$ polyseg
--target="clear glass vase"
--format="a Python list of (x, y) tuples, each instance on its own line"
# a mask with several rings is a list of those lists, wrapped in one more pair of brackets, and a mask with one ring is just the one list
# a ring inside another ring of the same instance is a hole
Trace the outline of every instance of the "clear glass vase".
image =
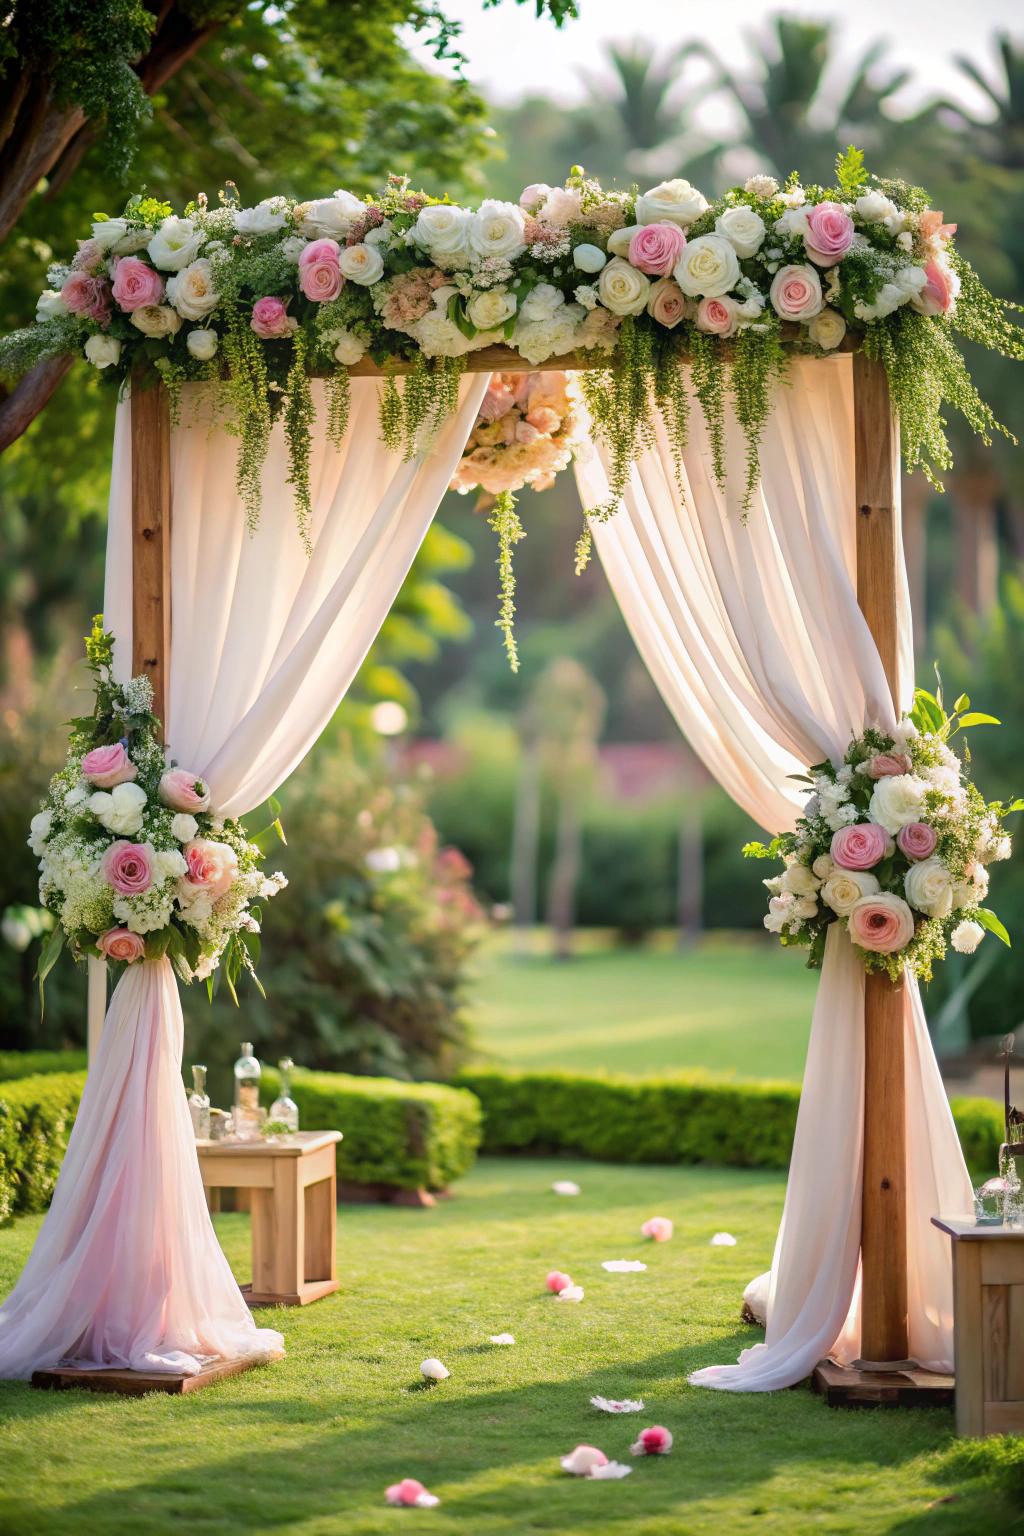
[(260, 1109), (259, 1100), (261, 1069), (250, 1042), (242, 1042), (241, 1054), (234, 1066), (235, 1092), (232, 1116), (234, 1133), (240, 1140), (259, 1140), (266, 1113)]
[(282, 1136), (295, 1133), (299, 1128), (299, 1109), (290, 1095), (290, 1075), (294, 1066), (292, 1059), (286, 1057), (279, 1060), (280, 1084), (279, 1095), (270, 1108), (265, 1133), (272, 1136)]
[(209, 1096), (205, 1093), (205, 1085), (207, 1069), (205, 1065), (194, 1064), (192, 1068), (193, 1082), (193, 1091), (188, 1100), (195, 1140), (209, 1140), (211, 1136), (211, 1109)]

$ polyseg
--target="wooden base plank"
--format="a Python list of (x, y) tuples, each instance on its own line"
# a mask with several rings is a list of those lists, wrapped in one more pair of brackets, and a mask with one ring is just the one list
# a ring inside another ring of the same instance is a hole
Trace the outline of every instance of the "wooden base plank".
[[(60, 1367), (33, 1372), (31, 1386), (43, 1390), (65, 1390), (78, 1389), (136, 1397), (158, 1392), (170, 1395), (180, 1395), (200, 1390), (217, 1382), (271, 1362), (263, 1358), (230, 1361), (215, 1360), (193, 1376), (171, 1372), (142, 1372), (116, 1368), (88, 1368)], [(282, 1351), (274, 1355), (272, 1359), (284, 1358)]]
[(813, 1373), (812, 1381), (813, 1389), (824, 1397), (829, 1407), (873, 1407), (882, 1406), (905, 1407), (952, 1407), (955, 1400), (955, 1380), (953, 1376), (917, 1369), (904, 1372), (869, 1372), (841, 1366), (827, 1359), (820, 1362)]
[(281, 1294), (254, 1291), (251, 1283), (240, 1286), (245, 1301), (251, 1306), (304, 1306), (316, 1301), (340, 1289), (340, 1281), (334, 1279), (318, 1280), (306, 1282), (298, 1292)]

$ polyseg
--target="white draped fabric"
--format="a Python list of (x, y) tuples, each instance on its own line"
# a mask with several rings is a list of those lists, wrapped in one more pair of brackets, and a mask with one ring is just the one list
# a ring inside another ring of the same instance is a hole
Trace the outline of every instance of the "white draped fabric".
[[(458, 415), (445, 426), (432, 452), (405, 463), (380, 444), (375, 381), (353, 380), (350, 425), (340, 449), (328, 443), (321, 424), (314, 435), (312, 558), (299, 539), (281, 426), (272, 434), (258, 531), (250, 538), (234, 484), (237, 443), (222, 431), (186, 423), (172, 433), (172, 628), (167, 736), (169, 755), (210, 783), (214, 811), (241, 816), (266, 799), (307, 753), (334, 713), (395, 598), (458, 461), (490, 376), (477, 374), (462, 382)], [(282, 1347), (281, 1334), (256, 1328), (220, 1249), (207, 1212), (181, 1076), (183, 1020), (174, 975), (167, 959), (129, 967), (115, 990), (51, 1207), (23, 1275), (0, 1311), (0, 1377), (21, 1377), (61, 1362), (195, 1373), (206, 1356), (268, 1358)], [(118, 677), (130, 676), (132, 595), (130, 426), (127, 405), (121, 405), (115, 435), (104, 612), (115, 637)], [(185, 423), (197, 401), (185, 401)]]
[[(762, 484), (745, 522), (739, 505), (745, 470), (743, 433), (733, 418), (727, 422), (727, 492), (714, 485), (704, 416), (694, 401), (681, 498), (666, 434), (659, 428), (657, 450), (643, 453), (616, 515), (592, 526), (597, 550), (639, 650), (679, 726), (707, 767), (737, 802), (771, 833), (792, 829), (804, 794), (788, 777), (827, 757), (838, 761), (852, 737), (874, 723), (891, 728), (896, 719), (881, 660), (856, 599), (852, 367), (848, 356), (795, 362), (776, 396), (761, 450)], [(825, 1354), (846, 1362), (859, 1356), (858, 1285), (863, 1104), (863, 969), (842, 930), (830, 933), (818, 991), (785, 1204), (773, 1263), (765, 1343), (743, 1352), (738, 1365), (708, 1368), (690, 1378), (697, 1384), (738, 1391), (784, 1388), (805, 1377)], [(948, 1241), (929, 1223), (932, 1213), (970, 1208), (970, 1184), (929, 1039), (916, 985), (911, 981), (906, 1015), (910, 1352), (929, 1368), (952, 1370), (952, 1298)], [(577, 479), (585, 509), (607, 501), (605, 462), (600, 450), (577, 459)], [(911, 627), (905, 572), (900, 573), (900, 702), (909, 708), (913, 685)]]

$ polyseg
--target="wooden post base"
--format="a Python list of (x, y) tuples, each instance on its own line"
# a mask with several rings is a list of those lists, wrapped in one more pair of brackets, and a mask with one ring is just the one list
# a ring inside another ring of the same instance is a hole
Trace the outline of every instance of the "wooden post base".
[[(215, 1360), (193, 1376), (172, 1372), (144, 1372), (115, 1368), (87, 1368), (59, 1367), (33, 1372), (31, 1386), (38, 1389), (59, 1391), (77, 1389), (135, 1397), (157, 1392), (172, 1395), (180, 1395), (197, 1391), (223, 1380), (271, 1362), (263, 1358), (234, 1361)], [(280, 1350), (270, 1360), (283, 1359), (284, 1352)]]
[(303, 1306), (320, 1299), (340, 1289), (340, 1280), (328, 1280), (305, 1282), (296, 1292), (286, 1293), (276, 1293), (260, 1291), (254, 1291), (252, 1284), (244, 1284), (240, 1288), (247, 1305), (260, 1307), (280, 1305), (287, 1306)]
[(955, 1378), (951, 1375), (940, 1374), (918, 1368), (906, 1371), (868, 1371), (838, 1365), (827, 1359), (820, 1362), (812, 1376), (813, 1389), (824, 1397), (828, 1407), (952, 1407), (955, 1400)]

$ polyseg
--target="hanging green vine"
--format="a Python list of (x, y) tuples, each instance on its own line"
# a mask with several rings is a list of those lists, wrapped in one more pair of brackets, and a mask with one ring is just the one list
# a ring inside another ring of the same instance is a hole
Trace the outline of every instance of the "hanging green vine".
[(760, 479), (759, 452), (765, 426), (771, 411), (771, 393), (774, 385), (784, 377), (788, 363), (788, 357), (781, 340), (781, 328), (776, 324), (765, 334), (756, 334), (747, 329), (739, 331), (733, 342), (733, 352), (730, 370), (730, 384), (737, 420), (744, 431), (747, 471), (741, 510), (743, 521), (747, 519)]
[(694, 331), (690, 337), (691, 371), (693, 390), (702, 408), (707, 427), (712, 461), (712, 476), (719, 488), (724, 490), (726, 475), (725, 452), (725, 398), (727, 378), (724, 356), (714, 336)]
[(311, 533), (312, 515), (310, 468), (312, 443), (311, 430), (316, 414), (306, 366), (307, 346), (305, 334), (298, 330), (293, 339), (292, 360), (287, 379), (284, 427), (289, 459), (288, 482), (294, 487), (300, 537), (308, 555), (312, 553)]
[(326, 429), (328, 440), (335, 446), (340, 448), (347, 430), (350, 416), (351, 394), (349, 375), (346, 369), (341, 369), (325, 377), (324, 384), (327, 413)]
[(516, 543), (526, 536), (517, 512), (515, 495), (510, 490), (497, 495), (488, 520), (490, 527), (498, 534), (499, 546), (498, 564), (500, 579), (500, 612), (495, 624), (502, 632), (511, 670), (517, 673), (519, 665), (517, 647), (513, 629), (515, 609), (514, 599), (515, 583), (513, 564), (513, 550)]
[(685, 501), (686, 493), (683, 453), (689, 438), (690, 397), (684, 367), (685, 344), (683, 338), (672, 334), (661, 350), (655, 368), (653, 397), (655, 405), (661, 414), (673, 456), (673, 470), (680, 495)]
[(247, 527), (252, 534), (258, 525), (261, 506), (261, 476), (268, 449), (272, 420), (270, 401), (270, 385), (263, 348), (255, 334), (234, 314), (222, 342), (227, 371), (226, 387), (231, 408), (225, 422), (226, 430), (239, 439), (236, 484), (245, 509)]

